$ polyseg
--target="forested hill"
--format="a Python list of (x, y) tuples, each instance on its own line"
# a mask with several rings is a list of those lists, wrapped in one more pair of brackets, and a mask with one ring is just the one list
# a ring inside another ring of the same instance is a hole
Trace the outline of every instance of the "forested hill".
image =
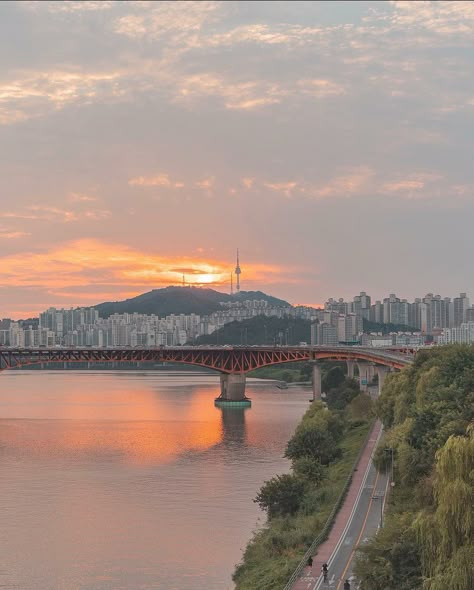
[(394, 461), (394, 486), (389, 499), (389, 508), (384, 527), (373, 540), (364, 544), (360, 550), (355, 572), (364, 590), (472, 590), (474, 585), (474, 437), (474, 346), (443, 346), (418, 353), (413, 365), (387, 378), (376, 408), (387, 432), (375, 456), (379, 468), (390, 471), (392, 452)]
[(266, 345), (283, 344), (295, 345), (301, 342), (310, 343), (311, 337), (311, 321), (297, 318), (287, 318), (269, 317), (261, 315), (247, 320), (231, 322), (225, 325), (221, 328), (210, 335), (201, 336), (197, 338), (195, 344), (205, 344), (238, 345), (242, 344), (255, 345)]
[(105, 302), (94, 306), (99, 312), (100, 317), (106, 318), (115, 313), (128, 313), (155, 314), (161, 316), (172, 314), (189, 314), (193, 313), (203, 315), (222, 309), (220, 303), (243, 300), (267, 300), (271, 305), (280, 306), (290, 306), (287, 302), (265, 294), (259, 291), (244, 291), (232, 296), (228, 294), (219, 292), (212, 289), (195, 287), (168, 287), (160, 289), (156, 289), (138, 296), (123, 301), (111, 302)]

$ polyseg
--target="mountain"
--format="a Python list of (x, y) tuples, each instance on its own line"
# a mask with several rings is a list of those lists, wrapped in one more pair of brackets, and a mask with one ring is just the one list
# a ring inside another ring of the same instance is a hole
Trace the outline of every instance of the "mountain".
[(173, 314), (193, 314), (206, 315), (222, 308), (219, 303), (249, 299), (263, 299), (276, 306), (291, 306), (286, 302), (258, 291), (241, 292), (233, 296), (207, 288), (193, 287), (170, 287), (156, 289), (133, 298), (115, 302), (105, 302), (94, 306), (99, 312), (100, 317), (106, 318), (115, 313), (126, 313), (155, 314), (161, 316)]

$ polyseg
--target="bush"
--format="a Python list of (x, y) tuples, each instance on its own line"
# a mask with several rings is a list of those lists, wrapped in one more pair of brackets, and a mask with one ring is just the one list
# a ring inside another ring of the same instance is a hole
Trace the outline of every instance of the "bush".
[(309, 457), (320, 462), (323, 465), (327, 465), (337, 458), (341, 456), (341, 452), (330, 432), (321, 430), (317, 426), (311, 423), (303, 423), (297, 430), (295, 434), (289, 441), (284, 455), (289, 459), (296, 460), (303, 457)]
[(325, 476), (326, 469), (321, 465), (320, 461), (310, 456), (304, 456), (298, 458), (293, 461), (293, 470), (295, 474), (305, 479), (313, 484), (319, 484)]
[(265, 482), (254, 501), (263, 509), (267, 511), (269, 519), (281, 515), (293, 514), (297, 512), (300, 506), (305, 490), (306, 485), (304, 480), (297, 476), (290, 474), (283, 474), (275, 477)]

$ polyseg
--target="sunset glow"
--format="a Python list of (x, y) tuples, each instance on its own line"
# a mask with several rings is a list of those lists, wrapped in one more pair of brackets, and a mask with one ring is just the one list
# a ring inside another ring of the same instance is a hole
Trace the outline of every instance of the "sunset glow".
[[(468, 292), (474, 290), (471, 267), (474, 176), (459, 154), (472, 153), (471, 123), (473, 104), (472, 57), (466, 49), (474, 36), (473, 6), (466, 2), (295, 3), (173, 2), (106, 2), (9, 2), (0, 6), (4, 58), (0, 75), (0, 169), (0, 317), (24, 318), (50, 306), (79, 306), (119, 300), (168, 285), (185, 285), (208, 286), (228, 292), (237, 248), (241, 251), (241, 290), (262, 290), (288, 301), (324, 301), (331, 295), (351, 297), (363, 287), (376, 299), (393, 290), (395, 284), (406, 284), (403, 296), (411, 298), (429, 290), (449, 293), (453, 284)], [(463, 235), (454, 266), (448, 248), (437, 247), (432, 253), (434, 234), (453, 244)], [(387, 251), (394, 244), (405, 265), (387, 265)], [(51, 51), (29, 52), (31, 39)], [(437, 262), (418, 270), (430, 256)]]

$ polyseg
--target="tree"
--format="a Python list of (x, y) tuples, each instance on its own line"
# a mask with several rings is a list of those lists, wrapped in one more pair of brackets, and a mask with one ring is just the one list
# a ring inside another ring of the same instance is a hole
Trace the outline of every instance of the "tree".
[(378, 532), (377, 536), (358, 547), (356, 562), (354, 571), (364, 590), (419, 590), (421, 582), (421, 569), (419, 551), (415, 535), (411, 527), (412, 515), (408, 513), (394, 516), (386, 520), (385, 527)]
[(423, 510), (415, 522), (414, 528), (417, 534), (421, 549), (423, 571), (425, 578), (423, 590), (444, 590), (448, 588), (456, 590), (469, 590), (474, 587), (474, 513), (472, 509), (474, 505), (474, 427), (470, 427), (467, 437), (451, 436), (441, 450), (437, 451), (434, 485), (435, 510)]
[(372, 400), (368, 394), (360, 392), (353, 398), (349, 404), (348, 408), (351, 415), (353, 419), (358, 420), (367, 420), (373, 417), (374, 413), (374, 405)]
[(332, 409), (339, 410), (343, 410), (360, 392), (358, 384), (352, 379), (345, 379), (345, 377), (340, 385), (327, 391), (327, 404)]
[(318, 424), (307, 422), (300, 425), (293, 436), (288, 443), (285, 453), (286, 458), (294, 460), (304, 457), (309, 457), (318, 460), (323, 465), (327, 465), (341, 455), (341, 451), (331, 433), (318, 427)]
[(323, 375), (322, 382), (322, 386), (323, 390), (327, 392), (332, 389), (336, 388), (340, 386), (344, 383), (345, 379), (345, 375), (343, 369), (339, 366), (333, 366)]
[(313, 484), (318, 484), (325, 478), (325, 468), (321, 465), (320, 461), (310, 456), (303, 456), (293, 461), (293, 470), (295, 474)]
[(254, 501), (259, 504), (260, 508), (267, 511), (269, 519), (281, 515), (293, 514), (297, 512), (304, 496), (305, 488), (305, 481), (297, 476), (290, 474), (283, 474), (275, 477), (265, 482)]

